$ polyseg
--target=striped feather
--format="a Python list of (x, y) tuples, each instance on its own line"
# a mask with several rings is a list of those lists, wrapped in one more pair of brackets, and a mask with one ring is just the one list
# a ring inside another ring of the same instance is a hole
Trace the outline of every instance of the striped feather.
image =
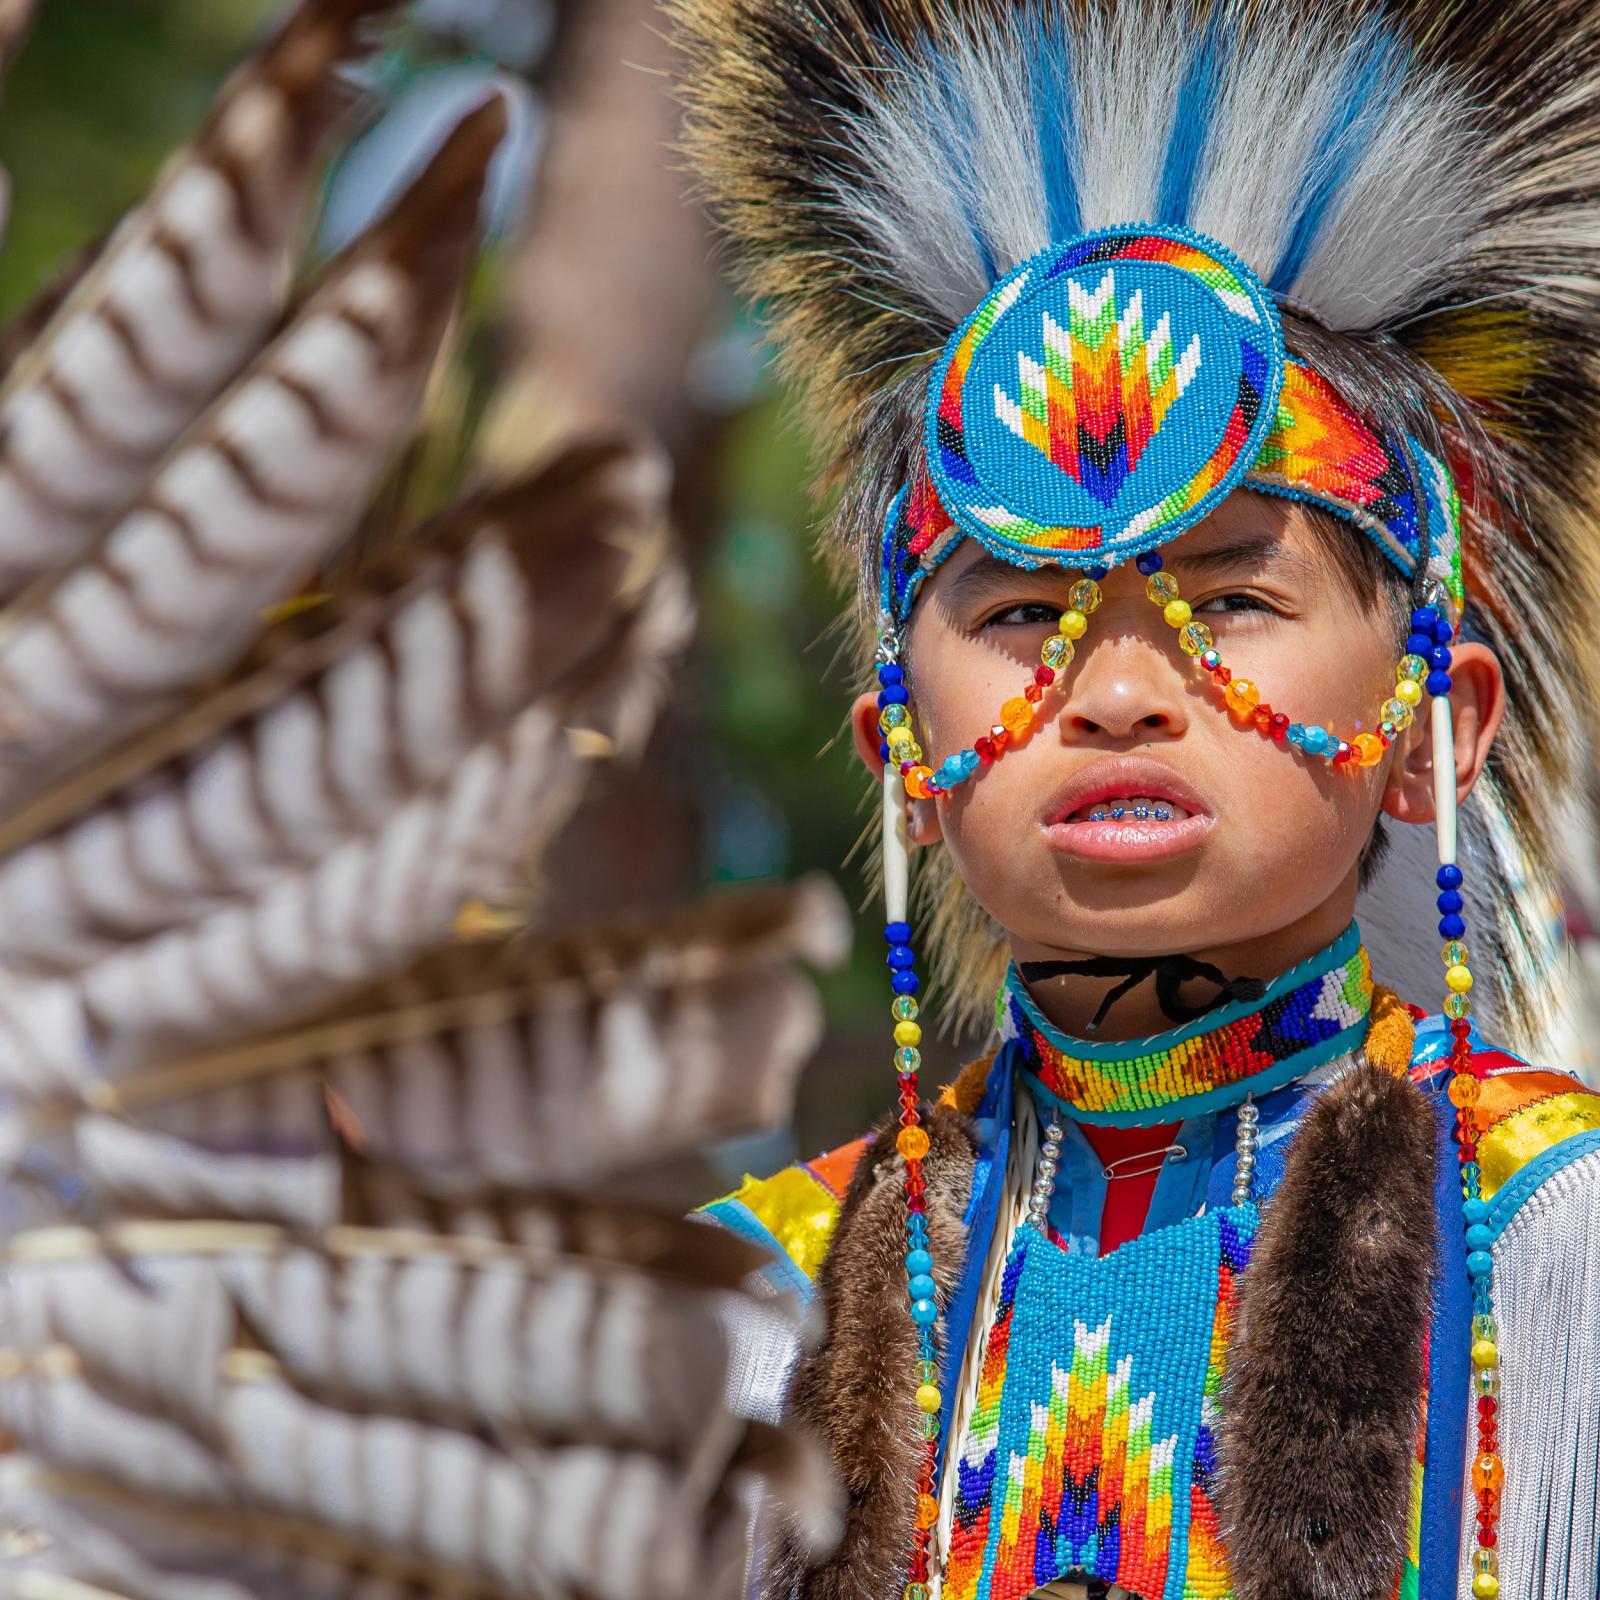
[(399, 548), (385, 568), (270, 629), (245, 663), (181, 717), (162, 723), (0, 824), (0, 961), (20, 971), (76, 970), (113, 949), (250, 894), (379, 825), (412, 795), (438, 789), (473, 748), (519, 709), (596, 666), (629, 606), (624, 597), (662, 521), (664, 478), (654, 456), (615, 445), (575, 446), (527, 481), (469, 501)]
[(497, 96), (469, 115), (381, 225), (346, 252), (286, 328), (175, 449), (99, 550), (68, 573), (35, 610), (18, 618), (0, 650), (0, 717), (16, 760), (0, 767), (0, 795), (16, 797), (33, 774), (156, 714), (176, 691), (231, 664), (259, 628), (259, 610), (290, 590), (344, 534), (406, 430), (445, 329), (470, 249), (484, 171), (504, 129), (504, 102)]
[[(12, 599), (32, 578), (72, 561), (111, 520), (160, 455), (244, 360), (274, 316), (286, 275), (288, 253), (316, 178), (326, 135), (351, 98), (335, 71), (353, 50), (358, 27), (393, 0), (305, 0), (273, 40), (229, 82), (191, 145), (172, 160), (159, 183), (109, 238), (0, 385), (0, 602)], [(13, 2), (0, 17), (0, 60), (15, 37), (12, 22), (27, 10)]]

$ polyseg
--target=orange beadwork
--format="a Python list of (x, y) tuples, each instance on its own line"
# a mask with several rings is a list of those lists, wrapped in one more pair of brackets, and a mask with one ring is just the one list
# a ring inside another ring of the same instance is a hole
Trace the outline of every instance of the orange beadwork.
[(909, 1161), (918, 1161), (927, 1155), (930, 1145), (927, 1133), (919, 1126), (909, 1126), (902, 1129), (896, 1141), (898, 1152)]

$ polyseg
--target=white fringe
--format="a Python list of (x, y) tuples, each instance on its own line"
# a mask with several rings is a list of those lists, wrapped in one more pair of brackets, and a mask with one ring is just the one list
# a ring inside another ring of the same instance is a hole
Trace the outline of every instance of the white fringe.
[[(1543, 1183), (1513, 1217), (1493, 1249), (1495, 1293), (1502, 1360), (1499, 1430), (1507, 1483), (1499, 1526), (1500, 1594), (1516, 1600), (1593, 1600), (1600, 1591), (1600, 1151), (1569, 1164)], [(1471, 1600), (1475, 1505), (1469, 1479), (1463, 1498), (1459, 1600)]]

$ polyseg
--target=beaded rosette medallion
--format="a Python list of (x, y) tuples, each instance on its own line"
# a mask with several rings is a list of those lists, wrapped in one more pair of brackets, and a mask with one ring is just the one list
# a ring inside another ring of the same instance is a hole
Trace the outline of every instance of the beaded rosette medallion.
[(1218, 1397), (1232, 1330), (1237, 1278), (1247, 1264), (1258, 1218), (1257, 1205), (1247, 1201), (1132, 1240), (1101, 1260), (1072, 1255), (1032, 1226), (1020, 1226), (1004, 1271), (997, 1312), (985, 1351), (977, 1402), (961, 1452), (949, 1554), (942, 1594), (948, 1600), (1019, 1600), (1056, 1578), (1097, 1578), (1150, 1600), (1220, 1600), (1231, 1593), (1213, 1502)]

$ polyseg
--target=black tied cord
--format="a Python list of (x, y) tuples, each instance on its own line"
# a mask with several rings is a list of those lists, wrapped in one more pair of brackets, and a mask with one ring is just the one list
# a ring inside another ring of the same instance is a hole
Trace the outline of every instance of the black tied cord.
[[(1131, 960), (1098, 956), (1081, 960), (1023, 963), (1019, 970), (1024, 980), (1030, 983), (1063, 976), (1120, 977), (1124, 980), (1109, 990), (1084, 1032), (1093, 1036), (1113, 1005), (1146, 979), (1155, 979), (1157, 1001), (1165, 1015), (1178, 1024), (1194, 1021), (1227, 1002), (1260, 1000), (1266, 992), (1266, 982), (1253, 978), (1230, 980), (1215, 966), (1182, 954)], [(1183, 983), (1197, 978), (1218, 986), (1217, 996), (1196, 1007), (1183, 1001), (1178, 991)]]

